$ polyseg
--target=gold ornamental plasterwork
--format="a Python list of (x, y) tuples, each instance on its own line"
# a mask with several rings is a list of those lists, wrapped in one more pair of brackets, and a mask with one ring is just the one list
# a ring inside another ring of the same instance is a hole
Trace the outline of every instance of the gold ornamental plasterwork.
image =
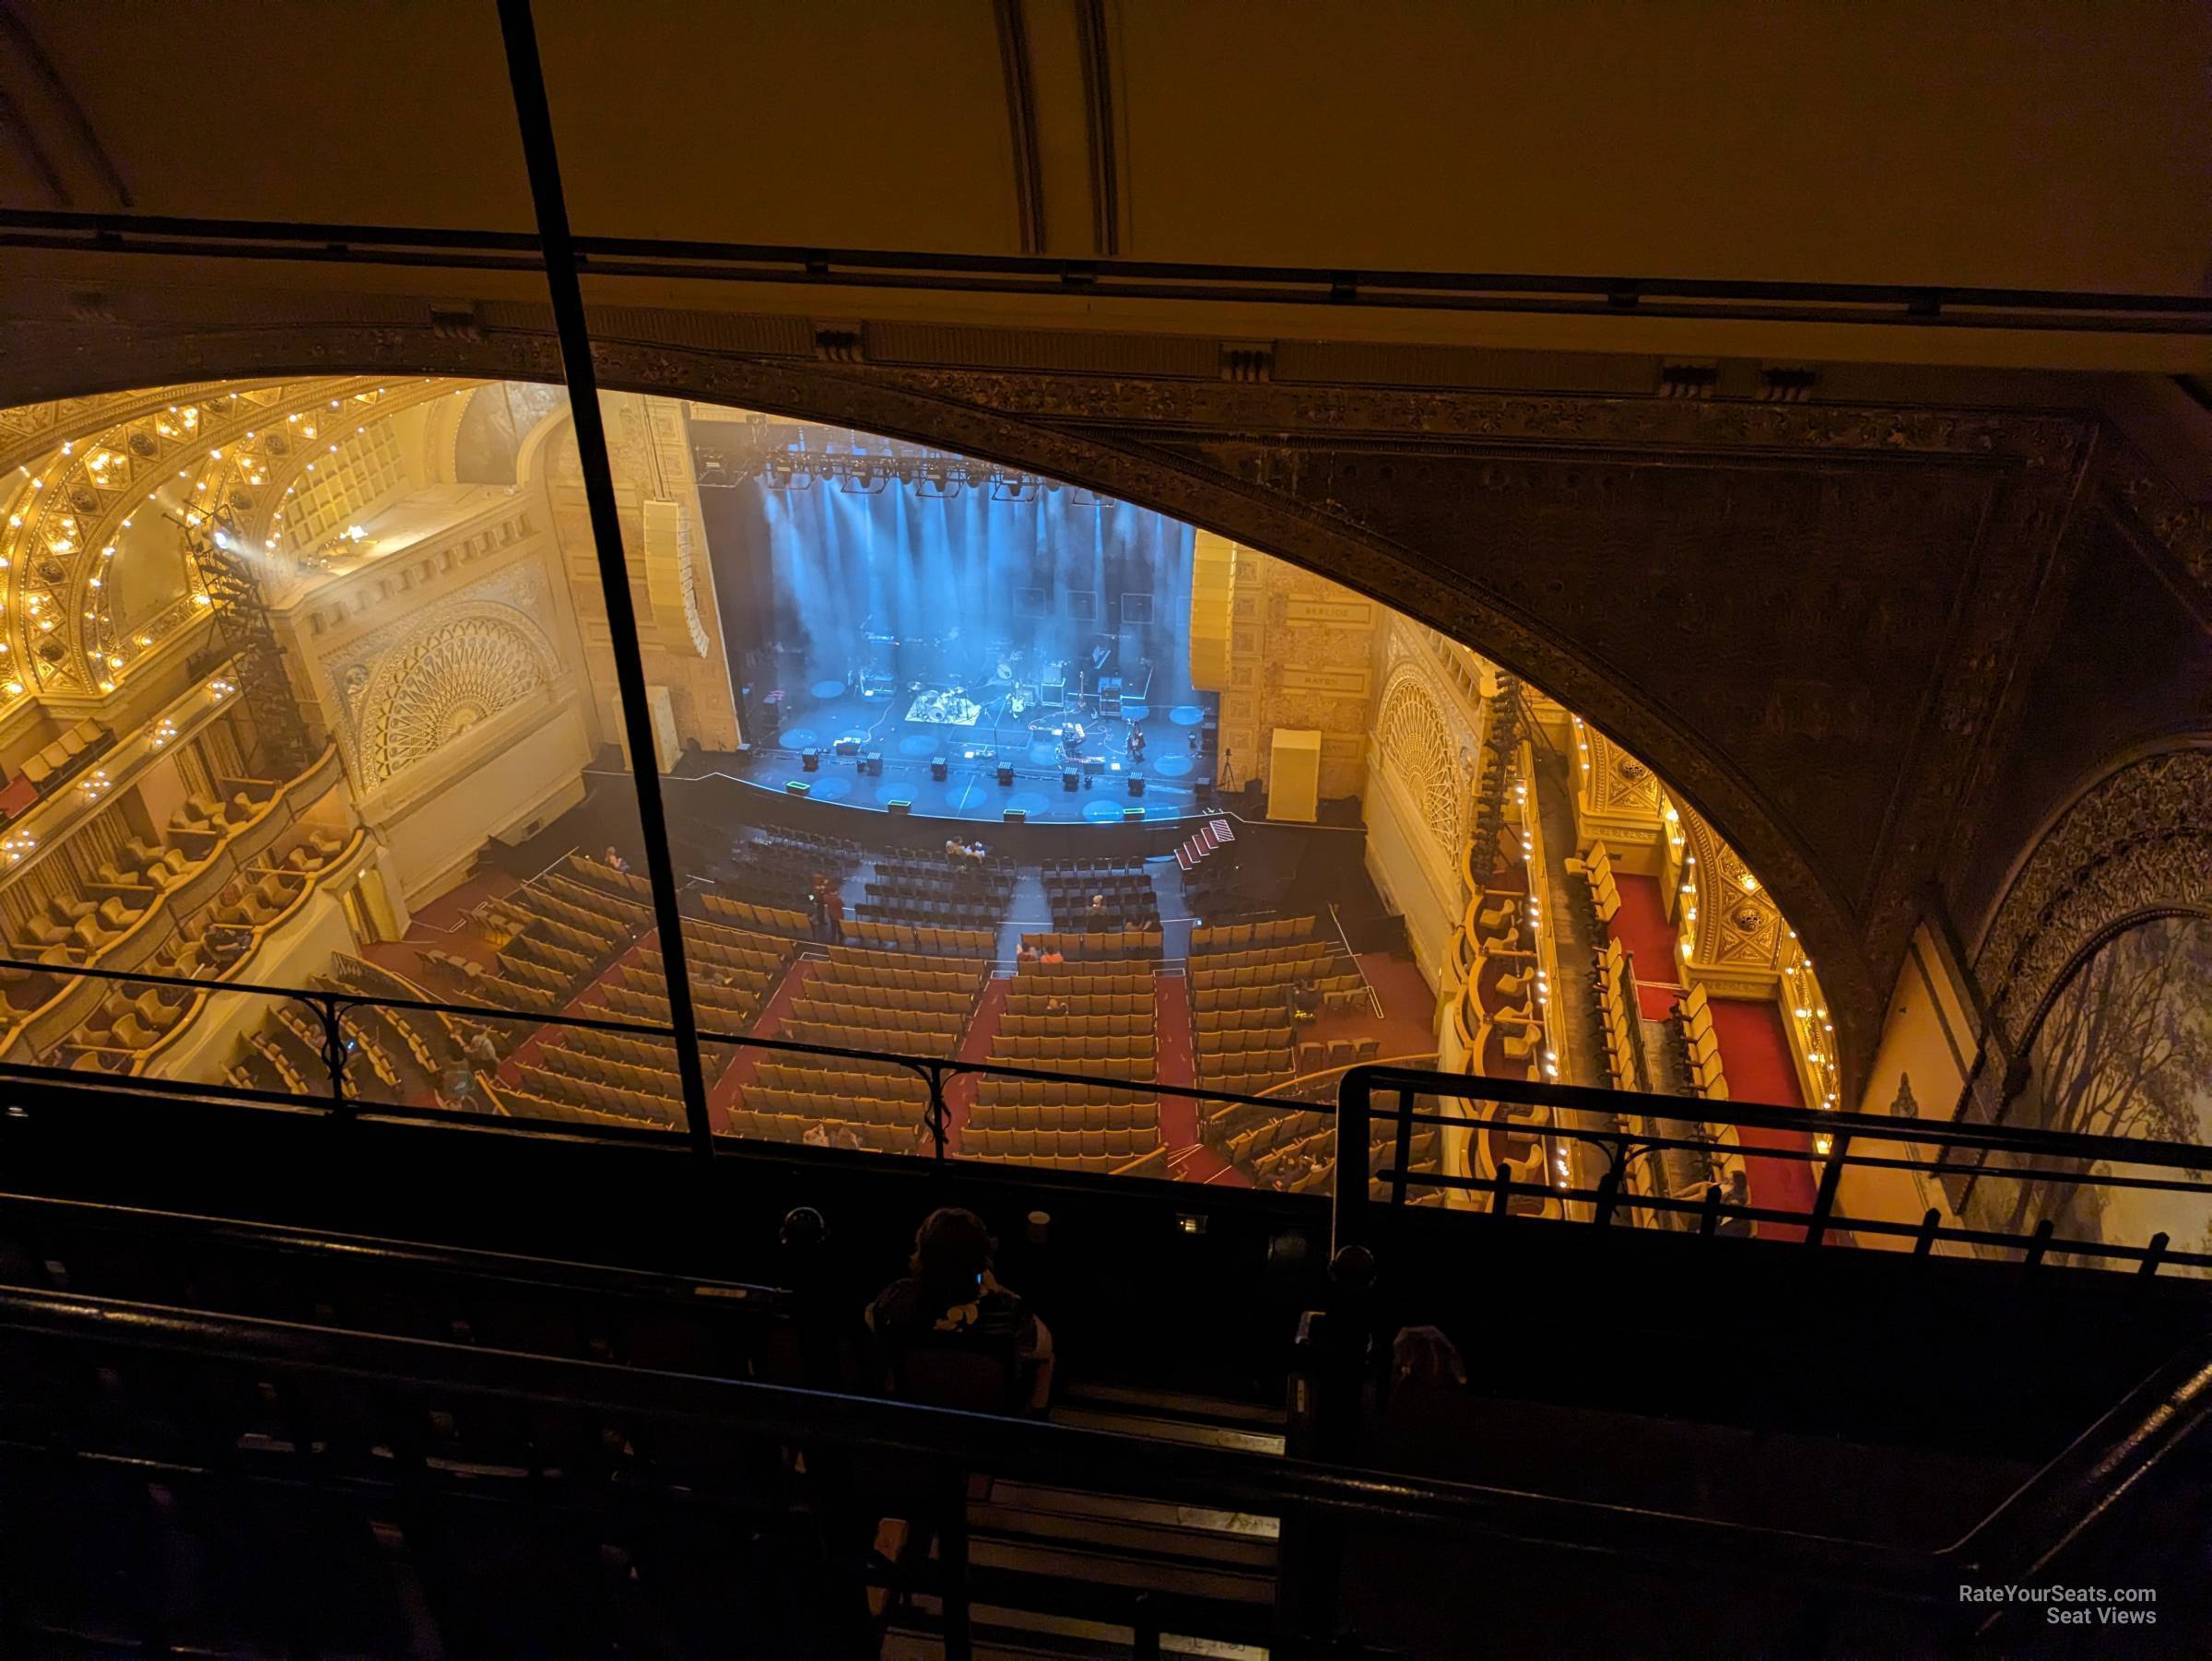
[(374, 789), (500, 713), (550, 688), (553, 677), (551, 647), (524, 614), (500, 605), (475, 604), (441, 614), (382, 658), (359, 693), (359, 755), (363, 786)]

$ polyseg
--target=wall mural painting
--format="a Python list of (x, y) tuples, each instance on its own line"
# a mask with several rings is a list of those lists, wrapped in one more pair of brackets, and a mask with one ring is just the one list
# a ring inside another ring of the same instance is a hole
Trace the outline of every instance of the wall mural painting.
[[(2054, 997), (2030, 1043), (2030, 1080), (2008, 1116), (2016, 1124), (2061, 1132), (2212, 1143), (2212, 917), (2164, 917), (2126, 929), (2093, 950)], [(1979, 1204), (2020, 1229), (2049, 1216), (2060, 1236), (2140, 1245), (2163, 1231), (2175, 1250), (2212, 1252), (2212, 1196), (2180, 1195), (2096, 1184), (1986, 1184)]]

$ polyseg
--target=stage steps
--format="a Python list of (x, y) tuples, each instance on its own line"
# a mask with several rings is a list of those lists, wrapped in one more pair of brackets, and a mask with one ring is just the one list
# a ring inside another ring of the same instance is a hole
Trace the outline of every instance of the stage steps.
[(1207, 857), (1220, 848), (1236, 841), (1233, 827), (1226, 817), (1208, 818), (1200, 832), (1186, 840), (1176, 849), (1176, 858), (1181, 868), (1186, 872), (1194, 869)]

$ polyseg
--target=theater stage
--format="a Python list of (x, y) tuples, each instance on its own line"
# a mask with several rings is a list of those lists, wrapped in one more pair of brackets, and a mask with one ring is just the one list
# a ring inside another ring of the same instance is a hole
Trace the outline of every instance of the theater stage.
[[(714, 771), (762, 790), (786, 795), (792, 783), (805, 784), (809, 800), (884, 814), (900, 800), (913, 818), (1001, 823), (1008, 808), (1022, 809), (1030, 823), (1122, 825), (1136, 808), (1145, 821), (1179, 819), (1201, 810), (1196, 785), (1214, 777), (1215, 759), (1205, 741), (1210, 700), (1165, 706), (1124, 704), (1119, 715), (1096, 716), (1032, 706), (1015, 715), (1009, 688), (979, 687), (967, 700), (976, 713), (972, 723), (914, 719), (916, 706), (931, 707), (911, 686), (877, 699), (859, 697), (840, 681), (826, 679), (803, 688), (784, 688), (774, 704), (777, 737), (741, 755), (715, 757)], [(1078, 760), (1068, 760), (1052, 728), (1079, 718), (1085, 729)], [(1129, 756), (1131, 729), (1140, 728), (1147, 743), (1141, 760)], [(871, 751), (881, 755), (880, 776), (862, 772), (863, 758)], [(818, 771), (805, 771), (804, 751), (818, 749)], [(940, 756), (947, 762), (945, 779), (932, 777), (932, 760)], [(997, 782), (1002, 762), (1015, 770), (1011, 784)], [(1077, 788), (1066, 789), (1063, 770), (1077, 769)], [(841, 740), (857, 748), (857, 754), (836, 754)], [(1142, 795), (1131, 794), (1132, 777), (1143, 780)]]

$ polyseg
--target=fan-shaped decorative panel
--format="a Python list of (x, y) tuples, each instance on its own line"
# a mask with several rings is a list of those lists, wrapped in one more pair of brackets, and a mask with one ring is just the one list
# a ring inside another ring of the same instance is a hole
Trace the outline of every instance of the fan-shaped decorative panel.
[(500, 608), (477, 607), (461, 615), (440, 618), (406, 639), (376, 666), (360, 696), (360, 757), (365, 783), (375, 786), (418, 762), (483, 722), (548, 687), (551, 678), (544, 645), (527, 621)]
[(1376, 728), (1383, 760), (1397, 772), (1421, 808), (1423, 819), (1448, 854), (1455, 857), (1465, 837), (1465, 800), (1468, 783), (1455, 753), (1450, 729), (1433, 694), (1416, 674), (1403, 675), (1385, 693)]

